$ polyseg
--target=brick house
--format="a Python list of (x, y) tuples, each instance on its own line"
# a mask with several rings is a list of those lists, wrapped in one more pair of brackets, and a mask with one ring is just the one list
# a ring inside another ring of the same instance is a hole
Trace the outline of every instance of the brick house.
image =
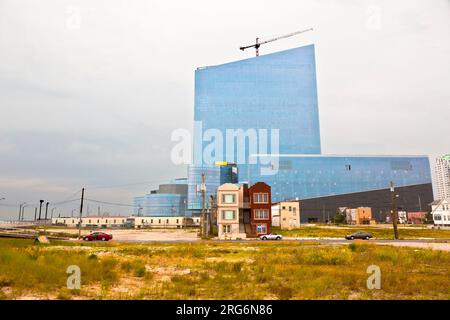
[(271, 213), (271, 187), (267, 184), (263, 182), (258, 182), (248, 188), (249, 201), (250, 209), (249, 215), (244, 217), (245, 230), (248, 236), (258, 236), (263, 234), (267, 234), (271, 233), (272, 220)]

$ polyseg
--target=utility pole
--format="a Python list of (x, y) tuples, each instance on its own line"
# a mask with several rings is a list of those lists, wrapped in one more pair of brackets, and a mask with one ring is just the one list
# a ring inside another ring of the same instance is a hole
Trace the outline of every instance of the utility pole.
[(37, 207), (35, 207), (34, 221), (36, 221), (37, 215)]
[(202, 181), (200, 189), (201, 190), (202, 198), (202, 202), (201, 221), (201, 227), (200, 234), (202, 237), (205, 236), (206, 226), (205, 227), (206, 222), (205, 215), (205, 194), (206, 190), (205, 177), (205, 173), (202, 173)]
[(397, 226), (398, 222), (397, 203), (397, 199), (398, 195), (395, 194), (395, 189), (394, 184), (391, 180), (390, 184), (391, 200), (392, 204), (391, 215), (393, 221), (394, 237), (395, 240), (399, 239), (398, 232), (398, 228)]
[(212, 235), (212, 231), (213, 217), (213, 210), (215, 210), (214, 196), (212, 194), (210, 197), (210, 203), (209, 208), (210, 206), (208, 217), (208, 234), (211, 235)]
[(79, 222), (79, 239), (81, 236), (81, 232), (82, 216), (83, 207), (84, 197), (84, 193), (85, 189), (83, 188), (82, 187), (82, 191), (80, 207)]

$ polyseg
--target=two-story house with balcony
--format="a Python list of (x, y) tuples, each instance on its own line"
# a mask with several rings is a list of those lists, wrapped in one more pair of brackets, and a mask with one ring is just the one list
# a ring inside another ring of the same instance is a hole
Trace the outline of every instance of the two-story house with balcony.
[(219, 239), (245, 239), (246, 235), (243, 222), (244, 210), (244, 202), (245, 194), (248, 193), (248, 189), (247, 185), (239, 185), (228, 183), (219, 186), (217, 193), (217, 217), (218, 235)]

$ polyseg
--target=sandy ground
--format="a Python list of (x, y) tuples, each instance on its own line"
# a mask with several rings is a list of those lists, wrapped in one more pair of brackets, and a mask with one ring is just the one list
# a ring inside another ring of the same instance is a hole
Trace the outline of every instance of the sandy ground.
[(404, 247), (425, 248), (431, 249), (435, 250), (450, 251), (450, 243), (446, 243), (428, 242), (411, 242), (405, 241), (403, 242), (399, 242), (385, 243), (381, 242), (381, 243), (377, 242), (378, 245), (387, 245)]
[[(143, 230), (131, 229), (104, 229), (96, 230), (81, 230), (82, 235), (98, 231), (107, 233), (113, 235), (113, 240), (123, 242), (140, 242), (163, 241), (196, 241), (200, 239), (197, 236), (197, 231), (193, 229), (188, 229), (184, 230), (178, 229), (147, 229)], [(61, 229), (49, 229), (50, 232), (61, 232), (78, 234), (78, 230), (74, 229)]]

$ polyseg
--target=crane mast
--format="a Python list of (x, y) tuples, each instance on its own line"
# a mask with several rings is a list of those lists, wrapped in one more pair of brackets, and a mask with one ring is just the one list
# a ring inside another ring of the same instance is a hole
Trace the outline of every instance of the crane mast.
[(256, 38), (255, 44), (250, 45), (246, 46), (242, 46), (241, 45), (240, 50), (244, 51), (246, 49), (254, 47), (256, 51), (256, 56), (259, 56), (259, 49), (262, 44), (270, 43), (271, 42), (286, 38), (299, 34), (309, 31), (312, 31), (313, 29), (314, 28), (309, 28), (307, 29), (306, 29), (294, 32), (280, 36), (267, 40), (260, 42), (259, 43), (259, 38)]

